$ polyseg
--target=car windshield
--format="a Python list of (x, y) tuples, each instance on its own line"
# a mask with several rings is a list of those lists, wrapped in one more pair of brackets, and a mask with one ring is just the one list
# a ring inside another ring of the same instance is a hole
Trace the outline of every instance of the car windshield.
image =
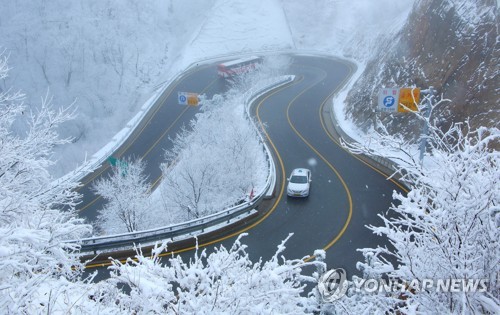
[(291, 177), (290, 182), (293, 183), (299, 183), (299, 184), (303, 183), (307, 183), (307, 176), (299, 175), (295, 175)]

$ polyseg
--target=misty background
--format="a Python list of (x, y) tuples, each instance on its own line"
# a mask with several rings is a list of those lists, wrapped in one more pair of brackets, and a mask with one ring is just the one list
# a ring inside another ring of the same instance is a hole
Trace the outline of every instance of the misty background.
[(184, 1), (180, 0), (139, 2), (130, 0), (117, 2), (93, 0), (76, 2), (35, 0), (2, 1), (2, 13), (0, 17), (0, 47), (9, 54), (10, 76), (0, 84), (1, 90), (13, 86), (26, 93), (26, 104), (35, 109), (40, 103), (40, 99), (48, 93), (53, 97), (55, 106), (67, 106), (73, 103), (78, 117), (60, 128), (61, 136), (74, 138), (73, 143), (56, 149), (57, 165), (52, 170), (54, 176), (60, 176), (70, 171), (106, 144), (134, 115), (142, 105), (161, 84), (194, 61), (222, 55), (294, 49), (322, 51), (354, 58), (361, 61), (368, 59), (379, 36), (388, 36), (400, 28), (412, 6), (414, 0), (354, 1), (298, 1), (234, 1), (212, 0)]
[[(1, 90), (14, 86), (27, 94), (25, 102), (34, 110), (49, 92), (57, 106), (67, 106), (73, 103), (78, 117), (60, 128), (61, 136), (74, 138), (72, 144), (56, 148), (57, 165), (51, 169), (54, 176), (60, 176), (72, 170), (110, 141), (139, 110), (144, 103), (163, 83), (193, 62), (219, 56), (293, 50), (321, 52), (350, 59), (358, 64), (357, 81), (346, 98), (345, 113), (347, 120), (352, 120), (367, 133), (378, 124), (375, 118), (376, 90), (381, 87), (403, 84), (411, 86), (432, 84), (457, 104), (443, 113), (447, 120), (463, 120), (469, 117), (478, 117), (476, 124), (496, 125), (500, 115), (497, 93), (499, 56), (497, 48), (498, 2), (494, 0), (457, 0), (435, 1), (409, 0), (314, 0), (283, 0), (231, 1), (227, 0), (115, 1), (3, 0), (0, 18), (0, 46), (9, 56), (10, 76), (0, 83)], [(396, 118), (397, 127), (402, 118)]]

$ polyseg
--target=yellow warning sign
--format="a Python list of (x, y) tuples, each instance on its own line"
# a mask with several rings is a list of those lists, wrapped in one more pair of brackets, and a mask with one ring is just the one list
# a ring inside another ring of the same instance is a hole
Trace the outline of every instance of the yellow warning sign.
[(403, 112), (416, 111), (418, 110), (417, 105), (420, 101), (420, 89), (418, 88), (400, 88), (399, 95), (398, 112)]
[(187, 101), (187, 105), (193, 106), (197, 106), (198, 104), (199, 99), (198, 98), (198, 94), (194, 93), (188, 93)]

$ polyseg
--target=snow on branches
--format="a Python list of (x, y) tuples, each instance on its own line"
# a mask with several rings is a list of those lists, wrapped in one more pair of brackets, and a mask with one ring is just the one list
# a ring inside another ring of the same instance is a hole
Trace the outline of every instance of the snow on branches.
[(97, 194), (103, 197), (107, 202), (103, 209), (99, 211), (99, 215), (97, 224), (102, 231), (109, 234), (115, 233), (132, 232), (143, 230), (148, 228), (154, 220), (151, 214), (150, 203), (150, 187), (147, 176), (144, 175), (145, 161), (126, 159), (118, 162), (116, 166), (112, 166), (112, 172), (108, 178), (101, 179), (96, 182), (93, 187)]
[(166, 245), (157, 246), (152, 257), (145, 257), (138, 251), (137, 261), (129, 259), (125, 264), (115, 260), (111, 268), (113, 281), (128, 285), (131, 290), (130, 295), (122, 298), (117, 306), (130, 313), (173, 314), (212, 314), (216, 313), (239, 314), (297, 314), (307, 312), (315, 302), (315, 298), (302, 296), (305, 286), (300, 280), (303, 267), (316, 264), (313, 262), (307, 263), (301, 260), (286, 260), (281, 256), (286, 240), (278, 247), (277, 253), (268, 261), (254, 263), (249, 259), (245, 246), (240, 241), (241, 235), (228, 250), (222, 245), (209, 255), (205, 249), (186, 262), (178, 255), (162, 265), (158, 254), (164, 250)]
[(160, 186), (162, 205), (165, 210), (161, 217), (168, 217), (170, 224), (202, 217), (217, 212), (244, 200), (251, 191), (258, 191), (264, 187), (267, 178), (268, 164), (258, 133), (246, 113), (245, 102), (249, 92), (257, 90), (272, 79), (281, 76), (288, 68), (291, 62), (290, 58), (282, 56), (270, 56), (265, 58), (258, 71), (232, 78), (231, 89), (223, 95), (214, 95), (212, 99), (203, 101), (202, 110), (188, 128), (183, 129), (175, 138), (173, 148), (166, 152), (166, 163), (162, 166), (163, 182)]
[[(410, 291), (401, 310), (405, 313), (493, 313), (498, 311), (500, 289), (498, 279), (500, 260), (499, 234), (500, 218), (499, 152), (492, 148), (500, 141), (500, 131), (495, 128), (470, 130), (468, 123), (454, 123), (445, 131), (436, 126), (436, 119), (425, 118), (417, 114), (429, 126), (427, 154), (424, 165), (415, 159), (406, 159), (406, 164), (401, 167), (402, 180), (411, 187), (408, 194), (393, 193), (398, 203), (392, 206), (386, 215), (379, 215), (383, 222), (381, 226), (368, 226), (375, 234), (386, 236), (392, 246), (362, 249), (366, 261), (357, 265), (366, 275), (378, 278), (386, 276), (407, 281), (429, 279), (486, 279), (489, 289), (485, 292), (440, 292), (435, 289)], [(354, 151), (389, 157), (394, 153), (383, 151), (384, 144), (403, 152), (408, 156), (413, 156), (407, 144), (402, 139), (384, 134), (378, 134), (378, 148), (369, 150), (361, 146), (350, 145)], [(393, 296), (393, 306), (401, 302), (398, 296)]]
[[(55, 146), (67, 143), (69, 139), (60, 139), (56, 131), (60, 124), (72, 118), (72, 112), (67, 109), (53, 110), (50, 97), (42, 98), (42, 104), (37, 112), (28, 112), (23, 103), (23, 93), (8, 90), (0, 93), (0, 172), (0, 271), (0, 309), (2, 313), (28, 313), (29, 306), (36, 301), (46, 301), (46, 296), (40, 296), (40, 288), (43, 283), (75, 280), (79, 275), (81, 265), (73, 252), (79, 247), (63, 242), (69, 239), (76, 239), (90, 233), (90, 226), (82, 224), (82, 220), (75, 217), (74, 208), (79, 196), (74, 190), (78, 184), (69, 180), (54, 183), (46, 168), (55, 163), (52, 159), (52, 151)], [(6, 57), (0, 55), (0, 77), (5, 77), (8, 72)], [(15, 129), (15, 124), (24, 127)]]
[(243, 94), (238, 90), (232, 90), (224, 96), (215, 95), (211, 100), (205, 100), (203, 112), (197, 115), (197, 120), (191, 123), (191, 131), (184, 130), (177, 135), (172, 149), (166, 152), (167, 163), (163, 165), (163, 182), (160, 188), (164, 207), (173, 222), (178, 222), (197, 218), (221, 211), (225, 208), (241, 201), (253, 189), (257, 191), (264, 187), (268, 169), (265, 155), (256, 130), (245, 116)]

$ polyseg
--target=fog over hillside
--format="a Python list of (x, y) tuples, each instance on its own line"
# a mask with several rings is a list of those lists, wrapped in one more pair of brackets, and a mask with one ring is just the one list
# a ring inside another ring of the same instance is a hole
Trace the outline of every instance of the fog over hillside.
[[(10, 54), (11, 77), (0, 83), (2, 89), (13, 86), (26, 92), (29, 105), (35, 107), (48, 90), (57, 105), (66, 106), (74, 102), (78, 118), (62, 127), (61, 135), (75, 137), (74, 143), (57, 149), (58, 166), (53, 170), (56, 176), (64, 174), (105, 145), (135, 114), (157, 87), (194, 61), (221, 55), (290, 50), (319, 51), (354, 59), (366, 71), (350, 95), (346, 106), (352, 108), (349, 113), (357, 121), (365, 121), (374, 111), (360, 112), (368, 104), (372, 104), (378, 87), (399, 84), (434, 84), (454, 91), (464, 102), (456, 105), (464, 114), (481, 115), (498, 109), (497, 92), (488, 92), (497, 82), (498, 46), (495, 34), (499, 22), (494, 0), (448, 0), (439, 2), (419, 0), (362, 0), (272, 1), (182, 0), (137, 2), (131, 0), (118, 2), (93, 0), (76, 2), (15, 0), (3, 1), (0, 19), (0, 46)], [(430, 69), (440, 69), (443, 46), (446, 52), (447, 82), (433, 79), (438, 74), (421, 67), (431, 53)], [(415, 33), (428, 31), (432, 23), (433, 28), (442, 30), (436, 40), (412, 41), (419, 38)], [(471, 90), (462, 82), (473, 73), (475, 88)], [(489, 35), (482, 37), (484, 17), (491, 23)], [(461, 31), (465, 35), (450, 42), (444, 40)], [(374, 77), (380, 69), (384, 75)], [(409, 61), (409, 68), (403, 64), (403, 60)], [(416, 10), (406, 20), (415, 5)], [(487, 76), (489, 81), (480, 81)], [(478, 124), (489, 120), (481, 119)]]
[[(2, 13), (0, 17), (0, 44), (10, 56), (9, 64), (12, 68), (9, 79), (0, 86), (4, 89), (11, 86), (24, 90), (27, 95), (26, 102), (33, 107), (37, 107), (41, 96), (45, 96), (48, 89), (56, 105), (65, 106), (75, 102), (78, 116), (75, 120), (61, 128), (61, 135), (75, 138), (75, 144), (58, 148), (58, 167), (54, 168), (56, 175), (62, 175), (83, 161), (86, 153), (91, 155), (111, 139), (137, 111), (144, 101), (149, 98), (156, 86), (168, 78), (172, 67), (186, 43), (181, 39), (189, 37), (212, 5), (214, 1), (197, 1), (181, 2), (149, 1), (145, 3), (134, 1), (83, 1), (77, 2), (57, 1), (2, 1)], [(189, 21), (184, 18), (188, 13), (191, 19)]]
[(346, 0), (319, 0), (311, 2), (296, 0), (281, 0), (294, 40), (295, 47), (302, 50), (318, 50), (354, 59), (361, 62), (372, 57), (382, 38), (389, 38), (400, 29), (405, 22), (415, 0), (379, 0), (375, 1), (367, 0), (350, 1)]

